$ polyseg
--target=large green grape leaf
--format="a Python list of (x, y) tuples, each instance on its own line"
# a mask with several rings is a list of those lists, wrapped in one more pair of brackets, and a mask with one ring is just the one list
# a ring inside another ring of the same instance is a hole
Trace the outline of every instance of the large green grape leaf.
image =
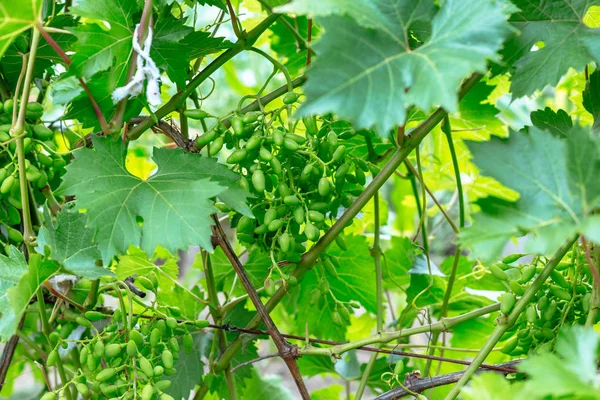
[(468, 146), (472, 153), (474, 162), (484, 175), (492, 177), (505, 186), (519, 193), (518, 201), (512, 202), (493, 197), (484, 198), (477, 202), (481, 211), (475, 215), (473, 225), (461, 233), (460, 237), (463, 244), (473, 250), (475, 256), (490, 261), (496, 261), (509, 239), (531, 233), (526, 245), (526, 251), (544, 254), (553, 250), (577, 233), (584, 234), (594, 241), (600, 240), (600, 235), (597, 228), (598, 217), (591, 215), (600, 204), (600, 182), (597, 178), (600, 173), (600, 138), (591, 135), (590, 128), (575, 126), (565, 134), (566, 139), (561, 139), (546, 131), (533, 127), (529, 128), (529, 133), (512, 132), (508, 139), (504, 140), (493, 137), (489, 142), (469, 142)]
[[(211, 199), (237, 186), (235, 174), (214, 160), (195, 154), (186, 154), (180, 149), (155, 149), (153, 158), (159, 170), (147, 180), (143, 180), (128, 172), (125, 165), (126, 147), (122, 142), (100, 137), (93, 137), (94, 149), (83, 149), (77, 152), (73, 161), (69, 165), (62, 184), (58, 191), (62, 195), (75, 195), (77, 199), (77, 208), (86, 210), (88, 226), (96, 231), (96, 240), (104, 262), (108, 263), (114, 255), (125, 253), (130, 245), (140, 246), (148, 255), (153, 255), (156, 247), (161, 245), (172, 253), (193, 244), (212, 251), (210, 214), (217, 211)], [(233, 197), (238, 203), (246, 199), (235, 190)], [(237, 205), (233, 203), (233, 208), (244, 211)]]
[[(510, 22), (519, 31), (507, 40), (503, 52), (503, 64), (507, 66), (515, 64), (515, 70), (512, 80), (511, 91), (517, 97), (528, 95), (547, 85), (556, 85), (569, 68), (574, 68), (578, 71), (582, 71), (588, 62), (600, 62), (600, 29), (589, 28), (583, 21), (587, 11), (592, 5), (600, 5), (600, 0), (569, 0), (557, 1), (535, 0), (511, 0), (521, 10), (510, 17)], [(537, 42), (543, 42), (543, 47), (533, 49)]]
[[(513, 9), (503, 2), (488, 0), (448, 0), (436, 14), (433, 1), (411, 0), (380, 0), (369, 6), (379, 14), (374, 27), (362, 27), (363, 19), (355, 20), (346, 16), (332, 15), (319, 19), (326, 32), (314, 48), (320, 56), (311, 66), (305, 88), (307, 99), (299, 111), (299, 115), (319, 114), (333, 112), (350, 121), (358, 128), (374, 128), (381, 134), (386, 134), (395, 125), (403, 123), (406, 118), (405, 107), (413, 105), (425, 110), (438, 104), (451, 112), (457, 109), (457, 91), (462, 80), (474, 72), (486, 72), (486, 60), (497, 60), (497, 52), (511, 29), (507, 21), (507, 11)], [(419, 46), (413, 45), (411, 27), (431, 20), (431, 35)], [(338, 14), (357, 14), (347, 12), (342, 6)]]
[(43, 2), (40, 0), (26, 0), (15, 2), (7, 0), (0, 0), (0, 58), (15, 38), (34, 25), (40, 17), (39, 16)]
[(28, 266), (23, 254), (17, 248), (10, 246), (8, 250), (8, 256), (0, 255), (0, 341), (5, 341), (16, 332), (18, 324), (30, 301), (41, 284), (59, 270), (59, 265), (51, 261), (42, 261), (40, 256), (32, 257), (30, 265)]
[(573, 127), (573, 122), (570, 116), (564, 110), (560, 109), (557, 111), (552, 110), (549, 106), (544, 109), (531, 112), (530, 117), (533, 125), (542, 130), (546, 130), (550, 132), (558, 138), (564, 138), (566, 134)]
[(108, 269), (96, 265), (96, 261), (100, 259), (100, 254), (94, 241), (94, 232), (86, 227), (85, 223), (87, 218), (85, 214), (70, 211), (65, 208), (57, 215), (56, 221), (52, 219), (48, 212), (45, 212), (45, 224), (41, 228), (37, 238), (38, 246), (36, 250), (43, 254), (47, 246), (50, 250), (50, 258), (58, 262), (75, 275), (90, 279), (96, 279), (101, 277), (115, 275)]

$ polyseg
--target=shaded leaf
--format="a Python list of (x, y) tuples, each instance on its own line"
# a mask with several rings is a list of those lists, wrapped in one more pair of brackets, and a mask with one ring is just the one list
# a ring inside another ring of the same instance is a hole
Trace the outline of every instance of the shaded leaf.
[[(405, 121), (405, 107), (413, 105), (425, 110), (438, 104), (451, 112), (457, 109), (457, 90), (462, 80), (475, 71), (486, 72), (486, 60), (497, 60), (496, 52), (510, 31), (506, 14), (507, 8), (504, 2), (448, 0), (436, 14), (433, 1), (412, 1), (384, 0), (375, 2), (364, 8), (357, 7), (355, 12), (348, 12), (349, 6), (354, 10), (355, 2), (342, 2), (349, 5), (340, 7), (336, 14), (350, 14), (359, 21), (337, 15), (322, 17), (320, 21), (326, 32), (314, 48), (321, 56), (312, 64), (305, 87), (307, 100), (299, 110), (299, 115), (319, 114), (333, 112), (353, 123), (356, 128), (374, 128), (383, 136), (394, 126)], [(412, 48), (411, 33), (413, 26), (432, 20), (431, 36), (420, 47)], [(328, 14), (332, 12), (340, 2), (325, 2)], [(372, 27), (360, 26), (368, 19), (374, 23)], [(348, 54), (360, 54), (360, 57), (349, 57)]]
[(96, 279), (105, 276), (115, 276), (110, 270), (96, 265), (96, 261), (100, 259), (100, 254), (93, 239), (94, 232), (86, 227), (85, 223), (87, 218), (85, 214), (70, 211), (65, 208), (57, 216), (55, 221), (46, 210), (45, 221), (39, 232), (37, 240), (38, 244), (37, 251), (43, 254), (46, 246), (51, 249), (50, 258), (58, 262), (75, 275), (90, 279)]
[(26, 30), (32, 27), (39, 18), (39, 16), (43, 2), (40, 0), (25, 0), (17, 2), (11, 2), (4, 0), (0, 2), (0, 58), (14, 39)]
[(592, 136), (589, 128), (575, 126), (568, 132), (565, 141), (535, 127), (530, 128), (528, 133), (512, 133), (508, 140), (493, 138), (487, 143), (468, 143), (475, 162), (483, 174), (490, 176), (519, 193), (519, 200), (512, 202), (490, 197), (478, 201), (481, 212), (475, 215), (473, 225), (461, 233), (460, 237), (464, 245), (471, 248), (476, 256), (488, 261), (496, 261), (510, 238), (531, 233), (526, 245), (527, 252), (544, 254), (556, 248), (577, 233), (584, 233), (593, 228), (593, 221), (589, 218), (600, 202), (600, 183), (596, 178), (600, 172), (599, 139)]

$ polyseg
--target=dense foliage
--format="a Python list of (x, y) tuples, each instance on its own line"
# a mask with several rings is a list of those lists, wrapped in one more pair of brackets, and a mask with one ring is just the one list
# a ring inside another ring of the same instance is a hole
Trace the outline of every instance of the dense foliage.
[(362, 398), (501, 399), (600, 398), (599, 352), (600, 266), (600, 0), (23, 0), (0, 0), (0, 342), (0, 397), (15, 399), (317, 399)]

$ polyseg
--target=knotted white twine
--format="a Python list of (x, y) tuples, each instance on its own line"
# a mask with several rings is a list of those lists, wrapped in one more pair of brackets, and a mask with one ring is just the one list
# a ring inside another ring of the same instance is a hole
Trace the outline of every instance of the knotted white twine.
[(137, 52), (136, 65), (136, 70), (135, 74), (129, 83), (122, 87), (115, 89), (112, 94), (112, 99), (115, 104), (127, 97), (132, 98), (142, 93), (144, 80), (147, 80), (146, 93), (147, 100), (150, 105), (156, 107), (161, 104), (159, 84), (160, 80), (160, 72), (155, 63), (149, 55), (153, 37), (152, 27), (148, 26), (148, 33), (142, 50), (138, 41), (138, 32), (140, 25), (137, 23), (132, 40), (133, 49)]

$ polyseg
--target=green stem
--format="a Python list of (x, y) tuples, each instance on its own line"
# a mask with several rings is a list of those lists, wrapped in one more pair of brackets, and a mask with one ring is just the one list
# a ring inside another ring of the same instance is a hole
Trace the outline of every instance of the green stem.
[(496, 303), (467, 313), (456, 317), (442, 319), (434, 323), (417, 327), (390, 332), (383, 332), (355, 341), (325, 348), (319, 348), (308, 346), (299, 350), (299, 355), (324, 355), (336, 357), (348, 351), (361, 347), (377, 343), (384, 344), (402, 338), (424, 333), (439, 331), (446, 331), (461, 323), (500, 310), (500, 304)]
[[(52, 348), (52, 343), (50, 339), (51, 328), (49, 322), (46, 311), (46, 307), (43, 295), (42, 287), (39, 287), (36, 292), (40, 316), (40, 318), (42, 325), (42, 330), (50, 348)], [(60, 357), (58, 357), (56, 364), (59, 375), (62, 382), (65, 387), (64, 393), (68, 400), (72, 400), (73, 396), (71, 392), (65, 370)]]
[[(168, 102), (154, 113), (155, 118), (159, 120), (172, 112), (177, 110), (194, 91), (200, 85), (224, 64), (242, 51), (251, 47), (262, 33), (279, 18), (280, 14), (271, 14), (252, 30), (246, 34), (244, 38), (239, 40), (230, 48), (219, 56), (194, 77), (183, 90), (174, 95)], [(156, 123), (153, 117), (147, 117), (127, 133), (128, 140), (134, 140)]]
[[(35, 239), (31, 218), (28, 183), (26, 176), (26, 172), (24, 148), (22, 133), (24, 132), (25, 117), (27, 109), (27, 100), (29, 96), (31, 84), (33, 77), (35, 63), (40, 34), (37, 29), (33, 29), (30, 52), (27, 61), (27, 67), (26, 74), (24, 79), (20, 106), (18, 116), (11, 130), (11, 136), (18, 136), (16, 143), (16, 148), (18, 159), (19, 179), (22, 209), (23, 227), (23, 235), (25, 243), (29, 246)], [(16, 108), (17, 102), (14, 103)]]
[[(398, 167), (422, 140), (428, 135), (447, 113), (441, 108), (439, 108), (411, 132), (411, 138), (405, 142), (403, 147), (397, 149), (386, 164), (382, 168), (379, 173), (335, 223), (315, 245), (303, 255), (301, 261), (292, 273), (298, 280), (311, 269), (321, 254), (335, 239), (385, 183)], [(216, 372), (222, 371), (236, 353), (242, 349), (242, 334), (222, 354), (215, 367)], [(458, 96), (460, 100), (480, 81), (482, 75), (474, 74), (464, 82)], [(265, 307), (270, 313), (287, 293), (287, 289), (282, 287), (270, 298)], [(253, 329), (257, 327), (262, 320), (257, 313), (245, 328)]]
[[(451, 156), (458, 194), (459, 210), (459, 229), (464, 228), (465, 222), (465, 214), (464, 197), (459, 165), (453, 141), (450, 121), (448, 116), (445, 116), (442, 125), (442, 131), (445, 135), (448, 142), (448, 145)], [(457, 245), (451, 271), (448, 280), (447, 287), (440, 310), (440, 318), (446, 317), (448, 311), (449, 303), (456, 278), (457, 268), (460, 260), (461, 250), (460, 245)], [(431, 364), (431, 360), (428, 360), (425, 370), (425, 376), (429, 376)], [(436, 344), (439, 337), (438, 333), (432, 335), (431, 343)], [(435, 354), (435, 347), (430, 350), (431, 355)]]
[[(421, 207), (421, 202), (419, 193), (416, 182), (417, 175), (419, 180), (421, 180), (422, 176), (412, 173), (412, 171), (409, 171), (409, 175), (411, 186), (417, 207), (418, 217), (419, 215), (419, 220), (417, 228), (418, 230), (413, 239), (415, 242), (420, 230), (421, 236), (422, 234), (423, 249), (428, 250), (428, 243), (427, 238), (426, 227), (424, 221), (424, 217), (426, 210), (426, 203), (424, 198), (423, 201), (423, 207)], [(421, 187), (423, 184), (421, 181)]]
[(557, 250), (552, 258), (517, 302), (508, 316), (498, 324), (480, 351), (469, 366), (461, 378), (446, 397), (445, 400), (451, 400), (456, 398), (462, 389), (471, 378), (493, 349), (504, 334), (515, 322), (530, 302), (535, 294), (539, 291), (552, 272), (568, 251), (572, 245), (576, 242), (577, 238), (574, 238)]
[(90, 287), (89, 293), (84, 302), (84, 308), (86, 309), (90, 309), (94, 308), (97, 302), (98, 298), (98, 293), (100, 282), (99, 278), (94, 280), (92, 280)]
[(24, 333), (20, 330), (18, 330), (16, 334), (19, 338), (29, 346), (36, 354), (38, 358), (43, 358), (48, 354), (44, 351), (33, 341)]
[[(376, 277), (376, 296), (377, 314), (376, 316), (377, 332), (383, 332), (383, 320), (384, 316), (383, 305), (383, 287), (382, 283), (383, 279), (381, 264), (380, 230), (380, 218), (379, 195), (378, 193), (373, 197), (374, 205), (374, 242), (372, 250), (371, 250), (374, 261)], [(359, 386), (355, 395), (355, 400), (360, 400), (363, 395), (370, 375), (379, 354), (374, 351), (371, 355), (361, 379)]]
[(293, 87), (291, 75), (285, 66), (273, 57), (267, 53), (253, 46), (250, 50), (257, 53), (261, 55), (274, 65), (274, 67), (278, 69), (284, 74), (288, 88), (288, 92), (293, 92)]

